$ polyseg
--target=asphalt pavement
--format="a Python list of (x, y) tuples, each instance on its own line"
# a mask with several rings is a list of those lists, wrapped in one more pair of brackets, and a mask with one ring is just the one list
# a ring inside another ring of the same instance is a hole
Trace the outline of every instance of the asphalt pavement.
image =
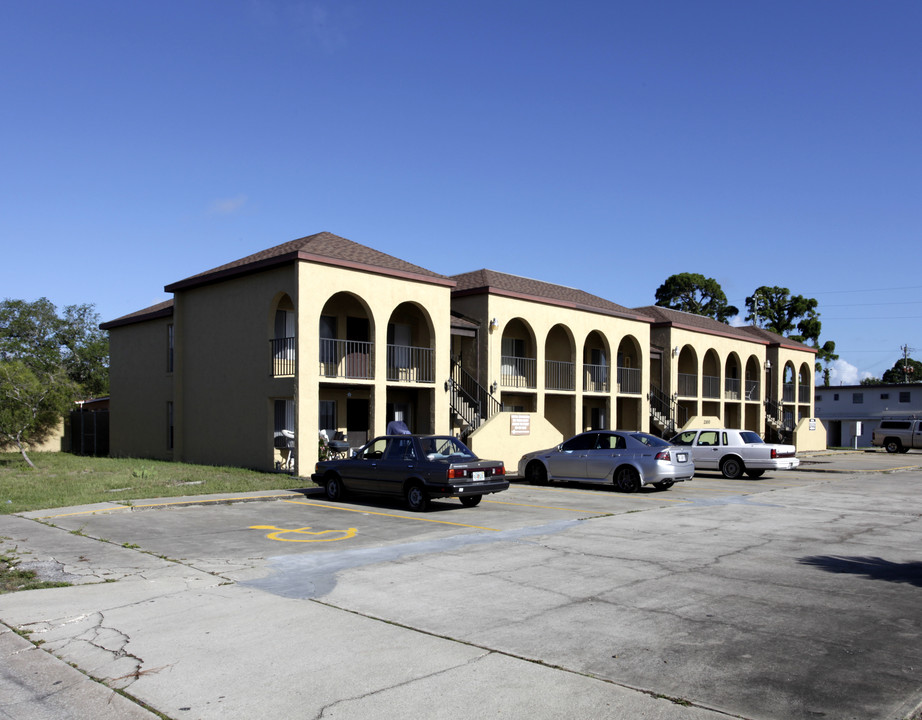
[(140, 500), (126, 506), (111, 503), (0, 516), (0, 552), (70, 586), (0, 595), (0, 718), (246, 718), (281, 715), (309, 718), (553, 718), (746, 719), (841, 718), (902, 720), (913, 715), (922, 700), (922, 564), (918, 556), (922, 455), (840, 451), (803, 455), (799, 470), (736, 481), (706, 472), (665, 492), (648, 489), (630, 496), (590, 485), (514, 486), (470, 509), (453, 500), (434, 502), (432, 512), (414, 515), (393, 502), (357, 498), (329, 504), (314, 490)]

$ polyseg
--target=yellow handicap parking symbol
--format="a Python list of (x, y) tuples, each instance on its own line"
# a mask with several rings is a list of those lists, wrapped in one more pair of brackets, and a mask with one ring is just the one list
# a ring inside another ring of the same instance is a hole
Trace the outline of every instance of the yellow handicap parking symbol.
[[(286, 529), (268, 525), (259, 525), (248, 528), (250, 529), (271, 530), (275, 531), (266, 535), (267, 539), (285, 542), (330, 542), (353, 538), (357, 532), (357, 528), (349, 528), (345, 530), (334, 530), (312, 531), (310, 526), (292, 529)], [(286, 535), (292, 535), (292, 537), (282, 537)]]

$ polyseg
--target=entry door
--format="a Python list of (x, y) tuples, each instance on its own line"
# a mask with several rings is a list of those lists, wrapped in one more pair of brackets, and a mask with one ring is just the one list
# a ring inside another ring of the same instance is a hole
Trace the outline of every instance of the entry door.
[(370, 427), (369, 416), (369, 401), (366, 399), (358, 399), (348, 398), (346, 404), (346, 425), (349, 437), (349, 442), (352, 447), (356, 447), (365, 443), (368, 439), (368, 432)]

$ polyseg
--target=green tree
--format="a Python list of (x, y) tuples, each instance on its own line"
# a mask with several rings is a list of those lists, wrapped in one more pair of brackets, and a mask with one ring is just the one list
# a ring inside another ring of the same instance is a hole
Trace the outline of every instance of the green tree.
[(26, 463), (35, 468), (26, 451), (26, 442), (44, 439), (57, 425), (58, 421), (72, 404), (76, 389), (61, 366), (48, 371), (35, 370), (19, 359), (0, 360), (0, 439), (17, 447)]
[(680, 273), (671, 276), (656, 290), (655, 297), (657, 306), (683, 311), (712, 318), (726, 324), (730, 318), (740, 313), (737, 308), (728, 304), (727, 299), (720, 285), (715, 280), (696, 273)]
[(17, 446), (28, 465), (33, 466), (24, 448), (30, 442), (39, 441), (51, 431), (77, 398), (97, 396), (108, 392), (108, 337), (98, 327), (98, 316), (91, 305), (72, 305), (64, 308), (63, 314), (59, 316), (54, 305), (46, 297), (33, 302), (7, 299), (0, 303), (0, 441)]
[(882, 383), (889, 384), (918, 383), (922, 382), (922, 362), (917, 361), (909, 357), (898, 359), (891, 369), (885, 371), (882, 377)]
[(835, 349), (835, 342), (827, 341), (820, 346), (821, 321), (817, 309), (818, 301), (801, 295), (792, 296), (788, 288), (761, 286), (745, 301), (748, 312), (746, 321), (815, 348), (817, 352), (816, 370), (821, 371), (823, 365), (838, 359)]

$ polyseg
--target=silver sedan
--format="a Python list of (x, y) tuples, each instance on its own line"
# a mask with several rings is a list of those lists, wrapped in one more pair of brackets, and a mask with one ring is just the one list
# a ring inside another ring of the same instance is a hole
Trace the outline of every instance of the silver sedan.
[(611, 483), (623, 492), (634, 492), (644, 485), (651, 484), (660, 489), (668, 489), (676, 482), (692, 480), (695, 467), (688, 449), (676, 447), (656, 436), (634, 431), (605, 431), (601, 430), (582, 433), (553, 448), (525, 454), (519, 461), (518, 474), (533, 484), (544, 484), (551, 480), (593, 483)]

